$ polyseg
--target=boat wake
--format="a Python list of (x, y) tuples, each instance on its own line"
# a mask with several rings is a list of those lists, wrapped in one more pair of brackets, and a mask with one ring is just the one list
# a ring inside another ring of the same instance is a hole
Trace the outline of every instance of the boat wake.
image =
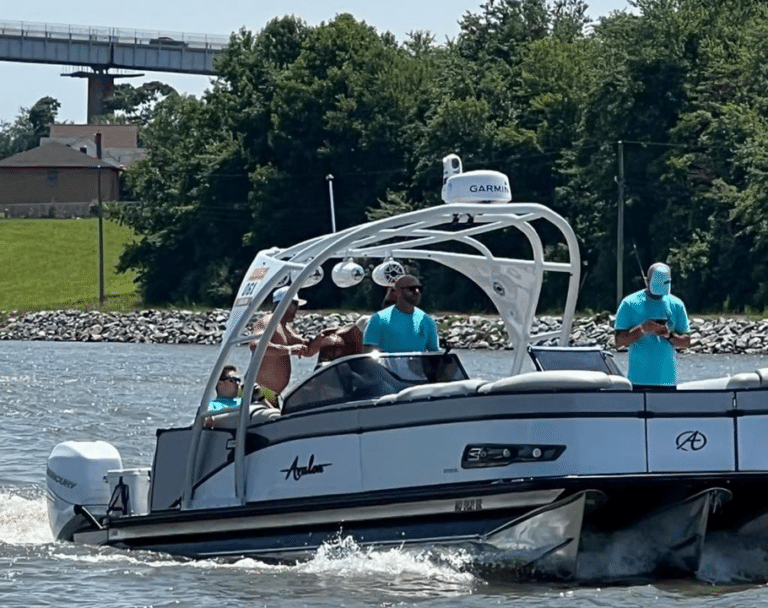
[(581, 581), (621, 581), (648, 576), (657, 569), (657, 565), (663, 558), (667, 548), (664, 544), (654, 544), (645, 536), (642, 530), (629, 529), (612, 534), (583, 534), (578, 558), (576, 580)]
[(768, 581), (768, 541), (764, 538), (739, 535), (729, 532), (715, 532), (708, 534), (696, 578), (711, 584), (746, 583), (763, 583)]
[(242, 569), (275, 572), (288, 572), (349, 577), (376, 577), (425, 579), (464, 586), (476, 580), (472, 574), (463, 570), (467, 558), (464, 552), (441, 552), (440, 556), (431, 551), (414, 551), (398, 548), (375, 550), (359, 546), (349, 537), (340, 537), (322, 546), (308, 561), (292, 566), (268, 564), (256, 559), (246, 558), (231, 562), (220, 560), (190, 560), (161, 556), (154, 552), (126, 551), (111, 548), (87, 547), (54, 542), (47, 519), (46, 496), (26, 496), (18, 493), (0, 492), (0, 544), (26, 549), (44, 546), (48, 555), (52, 548), (60, 558), (84, 562), (100, 563), (115, 562), (149, 566), (166, 566), (173, 564), (196, 568)]
[[(47, 519), (46, 498), (28, 493), (0, 492), (0, 542), (7, 552), (10, 547), (27, 552), (36, 546), (52, 557), (51, 550), (61, 559), (96, 563), (119, 562), (152, 567), (174, 565), (194, 568), (241, 569), (263, 572), (304, 574), (343, 579), (345, 585), (380, 580), (382, 585), (396, 584), (400, 588), (425, 589), (428, 581), (430, 594), (439, 589), (441, 593), (464, 592), (481, 581), (516, 580), (525, 579), (529, 572), (521, 572), (516, 576), (514, 569), (500, 568), (500, 562), (506, 562), (503, 552), (489, 550), (487, 554), (477, 547), (442, 546), (413, 548), (402, 547), (383, 549), (359, 546), (351, 537), (340, 536), (321, 546), (309, 560), (292, 566), (268, 564), (256, 559), (246, 558), (235, 561), (209, 560), (186, 560), (175, 557), (159, 557), (157, 553), (129, 552), (110, 548), (78, 547), (54, 542)], [(630, 529), (614, 535), (583, 534), (575, 580), (583, 583), (599, 578), (620, 581), (641, 578), (652, 572), (663, 555), (664, 546), (655, 547), (644, 532)], [(726, 532), (711, 532), (706, 535), (697, 578), (709, 584), (757, 583), (768, 581), (768, 542), (757, 537)]]
[[(576, 582), (585, 583), (609, 582), (618, 583), (648, 579), (668, 557), (665, 545), (652, 543), (639, 530), (628, 530), (612, 535), (585, 534), (582, 538), (582, 547), (579, 554)], [(698, 580), (711, 584), (732, 584), (763, 583), (768, 581), (768, 543), (742, 537), (730, 532), (709, 532), (705, 540), (699, 566), (695, 575)]]
[(401, 547), (384, 549), (377, 549), (358, 545), (351, 536), (341, 537), (322, 545), (311, 559), (295, 566), (295, 571), (300, 573), (343, 577), (348, 585), (357, 579), (371, 585), (371, 579), (378, 579), (386, 586), (396, 585), (399, 590), (409, 589), (412, 593), (425, 588), (425, 583), (429, 584), (430, 592), (435, 592), (437, 585), (441, 593), (459, 592), (463, 593), (478, 580), (466, 567), (471, 559), (468, 553), (460, 549), (454, 550), (443, 548), (432, 549), (421, 547), (417, 549)]
[(12, 493), (0, 492), (0, 542), (10, 545), (47, 544), (54, 541), (49, 525), (45, 497), (41, 495), (36, 497), (24, 496)]

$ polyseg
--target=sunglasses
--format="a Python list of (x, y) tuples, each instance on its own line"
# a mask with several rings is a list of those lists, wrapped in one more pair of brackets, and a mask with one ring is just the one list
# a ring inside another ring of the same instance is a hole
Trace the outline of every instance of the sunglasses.
[(238, 377), (228, 377), (226, 378), (222, 378), (221, 377), (220, 382), (241, 383), (241, 379)]
[(421, 286), (406, 286), (402, 288), (413, 292), (423, 292), (423, 287)]

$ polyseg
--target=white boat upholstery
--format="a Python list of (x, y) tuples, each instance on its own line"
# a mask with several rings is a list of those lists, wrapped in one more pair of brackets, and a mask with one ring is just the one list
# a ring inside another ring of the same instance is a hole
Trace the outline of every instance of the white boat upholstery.
[(396, 398), (397, 398), (397, 394), (388, 394), (390, 395), (385, 395), (376, 399), (374, 402), (375, 405), (386, 404), (395, 402)]
[[(208, 417), (207, 426), (214, 428), (227, 429), (236, 429), (240, 414), (240, 407), (235, 408), (228, 408), (214, 415)], [(250, 419), (251, 423), (262, 422), (280, 417), (281, 413), (277, 409), (260, 402), (250, 404)]]
[(478, 389), (478, 393), (506, 393), (572, 390), (605, 390), (632, 391), (632, 384), (627, 378), (596, 371), (568, 370), (551, 370), (525, 373), (501, 379), (497, 381), (483, 385)]
[(756, 370), (756, 372), (760, 378), (761, 384), (761, 386), (766, 387), (768, 387), (768, 368), (760, 368)]
[[(676, 385), (678, 390), (730, 390), (759, 388), (762, 386), (768, 386), (768, 369), (763, 369), (756, 372), (748, 372), (740, 373), (729, 376), (687, 382)], [(766, 375), (760, 374), (761, 371)]]
[(393, 396), (390, 395), (380, 398), (395, 397), (388, 402), (397, 401), (406, 401), (441, 398), (446, 397), (467, 395), (476, 393), (479, 387), (487, 382), (479, 379), (467, 379), (462, 380), (447, 382), (427, 384), (414, 386), (403, 389)]

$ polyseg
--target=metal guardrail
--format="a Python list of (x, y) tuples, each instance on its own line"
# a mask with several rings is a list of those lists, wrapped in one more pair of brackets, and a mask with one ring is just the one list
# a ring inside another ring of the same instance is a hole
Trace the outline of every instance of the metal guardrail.
[(220, 50), (228, 45), (230, 37), (220, 35), (192, 34), (177, 32), (138, 30), (103, 27), (80, 26), (17, 21), (0, 21), (0, 36), (21, 38), (44, 39), (62, 41), (113, 43), (156, 46), (169, 49), (182, 47), (186, 48)]

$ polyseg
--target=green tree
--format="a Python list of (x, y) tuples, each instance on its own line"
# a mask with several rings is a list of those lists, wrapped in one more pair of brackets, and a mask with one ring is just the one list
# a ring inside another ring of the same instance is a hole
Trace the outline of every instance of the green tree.
[(134, 196), (142, 204), (124, 207), (117, 212), (119, 221), (130, 226), (141, 237), (128, 247), (121, 258), (119, 269), (135, 268), (138, 272), (138, 279), (148, 303), (169, 302), (203, 302), (222, 304), (229, 301), (233, 284), (240, 278), (233, 275), (232, 261), (240, 252), (239, 240), (249, 224), (249, 215), (245, 200), (248, 179), (239, 158), (236, 142), (222, 133), (216, 111), (209, 103), (185, 96), (170, 96), (158, 106), (156, 118), (147, 126), (144, 135), (150, 156), (128, 171), (128, 182)]
[[(750, 261), (764, 250), (765, 232), (761, 225), (761, 217), (765, 210), (763, 181), (764, 155), (761, 150), (766, 140), (765, 110), (768, 105), (765, 89), (768, 80), (764, 66), (768, 51), (765, 38), (768, 27), (768, 12), (761, 2), (745, 2), (733, 7), (702, 1), (686, 3), (682, 12), (691, 32), (686, 49), (691, 61), (688, 85), (690, 104), (672, 132), (673, 138), (688, 145), (674, 151), (670, 159), (670, 177), (689, 197), (690, 203), (674, 217), (684, 220), (671, 251), (671, 259), (683, 270), (683, 284), (688, 286), (695, 306), (700, 308), (763, 309), (768, 305), (768, 273)], [(705, 26), (717, 35), (702, 37), (699, 31)]]
[[(587, 30), (586, 5), (578, 0), (492, 0), (464, 16), (458, 38), (437, 46), (429, 32), (415, 32), (402, 44), (345, 14), (314, 28), (294, 18), (276, 19), (256, 34), (244, 30), (234, 35), (217, 64), (219, 76), (202, 100), (162, 100), (145, 131), (151, 154), (129, 177), (137, 197), (147, 204), (124, 214), (141, 238), (124, 258), (125, 267), (137, 267), (149, 299), (225, 302), (256, 249), (290, 244), (328, 231), (330, 224), (326, 176), (333, 173), (338, 227), (439, 203), (442, 157), (459, 153), (466, 169), (493, 168), (509, 174), (515, 199), (546, 203), (565, 216), (577, 230), (585, 266), (581, 306), (611, 310), (615, 305), (618, 144), (623, 141), (626, 209), (625, 292), (643, 285), (631, 255), (636, 243), (644, 266), (665, 259), (675, 266), (677, 291), (694, 308), (764, 307), (768, 302), (768, 272), (748, 262), (750, 253), (765, 251), (768, 235), (762, 219), (766, 211), (766, 89), (768, 57), (766, 6), (758, 0), (722, 4), (712, 0), (637, 0), (637, 14), (613, 13)], [(447, 307), (476, 307), (472, 286), (457, 286)], [(338, 305), (340, 296), (325, 285), (312, 294), (317, 305)], [(429, 281), (439, 285), (446, 276), (424, 265)], [(556, 296), (546, 288), (544, 307)]]
[(170, 95), (178, 95), (177, 91), (169, 85), (158, 81), (151, 81), (135, 87), (127, 83), (115, 85), (112, 95), (105, 102), (105, 108), (108, 112), (103, 116), (97, 117), (95, 120), (109, 122), (122, 122), (141, 125), (146, 125), (153, 117), (155, 108), (158, 102)]
[(640, 288), (642, 280), (631, 257), (633, 243), (637, 244), (644, 267), (654, 260), (666, 259), (671, 244), (665, 223), (667, 209), (681, 204), (677, 190), (672, 183), (664, 181), (670, 149), (670, 131), (678, 122), (687, 102), (686, 82), (687, 64), (683, 44), (677, 39), (677, 12), (671, 1), (638, 2), (641, 15), (616, 13), (595, 25), (589, 57), (594, 71), (584, 82), (588, 85), (580, 104), (583, 112), (573, 146), (564, 154), (560, 167), (565, 179), (558, 187), (559, 197), (571, 205), (575, 225), (583, 246), (582, 252), (587, 268), (581, 304), (598, 309), (612, 309), (615, 305), (616, 234), (617, 226), (617, 153), (619, 140), (624, 142), (625, 201), (625, 260), (633, 263), (625, 268), (625, 292)]
[(0, 158), (4, 158), (33, 148), (38, 146), (41, 138), (49, 136), (50, 132), (50, 125), (55, 122), (60, 104), (57, 99), (47, 96), (39, 99), (30, 109), (22, 108), (14, 123), (0, 122)]

